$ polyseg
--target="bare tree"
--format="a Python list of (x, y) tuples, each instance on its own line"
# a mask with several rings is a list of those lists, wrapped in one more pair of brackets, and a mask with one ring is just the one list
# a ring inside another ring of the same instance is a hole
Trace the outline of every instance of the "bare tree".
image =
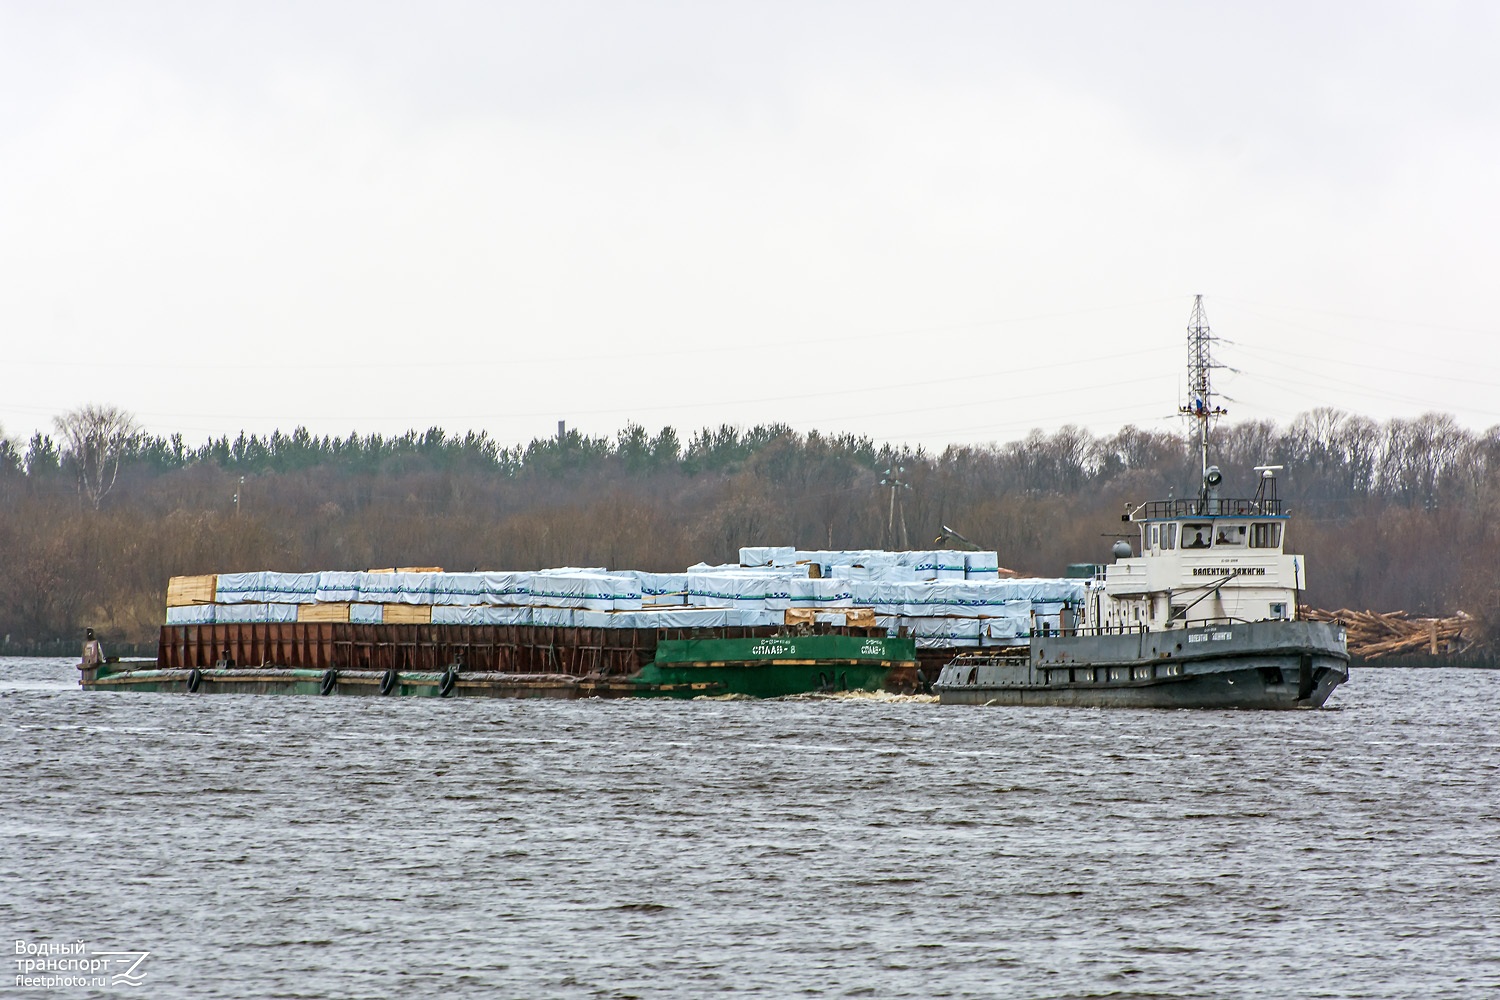
[(118, 407), (98, 404), (87, 404), (54, 419), (54, 424), (63, 440), (66, 460), (72, 464), (77, 475), (80, 493), (87, 495), (95, 510), (99, 509), (102, 499), (113, 487), (117, 477), (121, 456), (142, 431), (134, 415)]

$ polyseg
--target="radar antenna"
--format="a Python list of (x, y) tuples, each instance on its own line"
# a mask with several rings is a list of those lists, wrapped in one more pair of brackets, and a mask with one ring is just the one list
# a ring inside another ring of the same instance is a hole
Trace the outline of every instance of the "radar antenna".
[(1180, 412), (1198, 421), (1198, 434), (1203, 475), (1207, 477), (1209, 469), (1208, 458), (1208, 434), (1210, 422), (1215, 418), (1226, 415), (1227, 411), (1214, 404), (1210, 375), (1211, 370), (1220, 366), (1212, 360), (1212, 344), (1216, 339), (1210, 329), (1202, 301), (1203, 297), (1200, 293), (1195, 299), (1188, 329), (1189, 361), (1189, 397), (1187, 403), (1180, 407)]

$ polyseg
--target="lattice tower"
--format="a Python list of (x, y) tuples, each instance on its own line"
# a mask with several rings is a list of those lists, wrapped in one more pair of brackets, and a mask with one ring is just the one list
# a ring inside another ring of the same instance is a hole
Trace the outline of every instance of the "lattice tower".
[(1218, 417), (1226, 415), (1227, 411), (1214, 403), (1210, 371), (1220, 366), (1213, 361), (1212, 346), (1216, 339), (1211, 331), (1203, 304), (1203, 295), (1196, 295), (1188, 329), (1189, 363), (1189, 394), (1187, 403), (1179, 408), (1181, 413), (1197, 421), (1202, 472), (1206, 475), (1208, 467), (1208, 436), (1211, 422)]

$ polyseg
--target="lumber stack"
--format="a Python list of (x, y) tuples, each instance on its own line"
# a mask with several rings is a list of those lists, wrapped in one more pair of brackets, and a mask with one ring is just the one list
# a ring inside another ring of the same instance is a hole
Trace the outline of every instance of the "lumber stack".
[(169, 580), (166, 603), (168, 607), (186, 607), (199, 604), (214, 604), (216, 597), (217, 575), (200, 575), (198, 576), (181, 576), (173, 577)]
[(386, 624), (432, 624), (432, 607), (428, 605), (413, 605), (394, 603), (383, 604), (382, 622)]
[(319, 603), (297, 605), (297, 622), (327, 622), (342, 623), (350, 621), (350, 604), (346, 602)]
[(1477, 639), (1474, 620), (1463, 611), (1446, 618), (1409, 618), (1405, 610), (1382, 613), (1344, 609), (1330, 611), (1303, 607), (1302, 616), (1310, 620), (1342, 622), (1346, 628), (1348, 649), (1351, 655), (1365, 659), (1375, 659), (1397, 654), (1429, 653), (1433, 655), (1458, 652), (1466, 648)]

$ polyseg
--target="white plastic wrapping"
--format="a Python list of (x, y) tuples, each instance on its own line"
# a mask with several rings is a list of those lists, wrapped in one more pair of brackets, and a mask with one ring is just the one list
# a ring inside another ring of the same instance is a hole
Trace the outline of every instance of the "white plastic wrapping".
[(1017, 599), (1025, 598), (1033, 602), (1059, 602), (1078, 603), (1083, 601), (1087, 590), (1086, 581), (1078, 579), (1025, 578), (999, 581), (1003, 585), (1009, 585), (1015, 588)]
[[(765, 578), (764, 603), (758, 608), (741, 608), (747, 613), (751, 611), (772, 613), (784, 620), (784, 612), (795, 606), (793, 599), (793, 588), (800, 582), (805, 582), (806, 578), (799, 575), (783, 576)], [(759, 623), (759, 617), (755, 620)]]
[(981, 631), (981, 623), (978, 618), (936, 617), (917, 616), (905, 618), (904, 622), (911, 634), (921, 638), (969, 638), (978, 639)]
[(728, 623), (742, 627), (771, 627), (783, 625), (785, 620), (785, 610), (759, 609), (737, 609), (730, 612)]
[(637, 616), (643, 612), (637, 611), (606, 611), (579, 609), (573, 611), (573, 624), (579, 628), (633, 628), (646, 627), (638, 624)]
[(491, 625), (532, 625), (534, 609), (528, 606), (482, 605), (478, 606), (437, 606), (432, 609), (432, 624)]
[(218, 606), (213, 604), (200, 604), (167, 608), (166, 619), (166, 625), (186, 625), (211, 624), (216, 621), (216, 614)]
[(297, 622), (298, 604), (267, 603), (219, 605), (215, 615), (215, 621), (219, 623), (276, 623)]
[(997, 580), (999, 563), (998, 558), (998, 553), (990, 551), (964, 552), (965, 568), (965, 578), (976, 580)]
[(431, 592), (434, 605), (469, 606), (490, 603), (486, 575), (481, 573), (441, 573), (432, 575)]
[(893, 566), (899, 563), (898, 554), (881, 550), (856, 550), (837, 549), (833, 550), (796, 550), (793, 555), (797, 563), (815, 563), (827, 567), (842, 565), (870, 568)]
[(791, 579), (789, 583), (790, 587), (790, 603), (792, 608), (820, 608), (849, 607), (854, 605), (851, 581), (835, 579)]
[(794, 551), (793, 546), (759, 546), (755, 547), (740, 547), (740, 565), (746, 567), (789, 567), (795, 564)]
[(338, 571), (325, 571), (318, 574), (318, 583), (316, 593), (316, 602), (321, 603), (358, 601), (360, 597), (361, 581), (367, 574), (360, 572)]
[(483, 579), (483, 599), (480, 603), (496, 605), (529, 606), (531, 585), (534, 574), (530, 572), (485, 571), (481, 575)]
[(687, 573), (656, 573), (637, 571), (632, 574), (639, 582), (643, 605), (685, 605), (687, 601)]
[(687, 577), (688, 598), (691, 605), (701, 607), (748, 608), (754, 610), (768, 609), (767, 599), (779, 596), (790, 598), (789, 588), (793, 578), (784, 574), (756, 573), (702, 573), (688, 572)]
[(980, 645), (980, 622), (978, 618), (930, 617), (908, 617), (903, 620), (903, 624), (914, 637), (919, 648), (976, 647)]
[(447, 574), (425, 573), (362, 573), (358, 582), (358, 596), (352, 600), (370, 603), (419, 605), (431, 605), (436, 603), (437, 578)]
[(725, 608), (657, 608), (643, 610), (637, 613), (642, 624), (638, 627), (661, 628), (719, 628), (731, 625), (738, 625), (740, 620), (738, 612)]
[(572, 627), (575, 623), (575, 609), (567, 608), (543, 607), (531, 607), (532, 624), (539, 626)]
[(1009, 617), (994, 617), (982, 619), (980, 623), (980, 637), (982, 646), (1023, 646), (1027, 644), (1032, 626), (1032, 620), (1029, 612)]
[(917, 648), (972, 648), (981, 646), (981, 640), (977, 637), (956, 637), (952, 638), (936, 637), (915, 637), (915, 644)]
[(286, 573), (270, 571), (244, 573), (218, 574), (215, 601), (221, 604), (244, 603), (310, 603), (315, 600), (321, 573)]
[(534, 574), (531, 583), (531, 603), (533, 607), (543, 606), (563, 608), (576, 608), (597, 611), (611, 611), (616, 609), (618, 601), (627, 610), (639, 610), (641, 602), (640, 582), (633, 576), (584, 573), (565, 573), (548, 570)]
[(917, 609), (915, 613), (931, 616), (996, 616), (1014, 614), (1017, 600), (1029, 606), (1029, 602), (1015, 596), (1014, 589), (999, 585), (998, 581), (964, 581), (934, 581), (909, 592), (908, 607)]
[(936, 550), (933, 554), (936, 564), (936, 580), (964, 580), (966, 575), (966, 553), (958, 550)]
[(923, 600), (927, 585), (908, 582), (850, 581), (848, 588), (851, 594), (851, 605), (873, 608), (877, 615), (922, 614)]

